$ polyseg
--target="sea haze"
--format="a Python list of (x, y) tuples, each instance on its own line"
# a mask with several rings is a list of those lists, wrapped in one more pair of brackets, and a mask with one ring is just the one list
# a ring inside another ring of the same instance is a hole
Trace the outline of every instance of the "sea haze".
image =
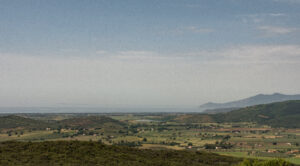
[(115, 108), (95, 107), (0, 107), (0, 113), (5, 113), (3, 114), (12, 113), (123, 113), (152, 112), (199, 112), (199, 109), (195, 107), (179, 108), (145, 108), (125, 108), (127, 107), (121, 108)]

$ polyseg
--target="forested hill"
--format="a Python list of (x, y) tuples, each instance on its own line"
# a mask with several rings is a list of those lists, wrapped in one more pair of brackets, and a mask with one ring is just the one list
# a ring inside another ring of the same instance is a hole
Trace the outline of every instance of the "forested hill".
[(227, 113), (223, 113), (212, 115), (214, 120), (217, 122), (256, 122), (256, 123), (269, 125), (273, 127), (299, 128), (300, 128), (300, 100), (293, 100), (295, 101), (290, 101), (280, 102), (268, 104), (258, 105), (244, 108), (232, 111)]
[(253, 122), (264, 125), (269, 125), (273, 127), (299, 128), (300, 128), (300, 100), (290, 100), (292, 101), (278, 102), (269, 104), (265, 104), (253, 106), (242, 108), (229, 112), (225, 113), (209, 114), (191, 114), (181, 115), (174, 118), (173, 121), (184, 123), (205, 123), (209, 122), (213, 123), (220, 122), (218, 123), (227, 122)]
[(52, 120), (52, 121), (37, 120), (25, 117), (13, 115), (9, 115), (7, 116), (0, 116), (0, 130), (3, 129), (16, 129), (14, 128), (23, 129), (35, 129), (56, 128), (62, 127), (81, 128), (99, 128), (109, 126), (117, 127), (121, 127), (125, 125), (124, 123), (105, 116), (87, 116), (71, 118), (63, 120), (57, 121)]
[(83, 117), (79, 117), (67, 119), (60, 121), (59, 120), (59, 124), (65, 127), (85, 128), (93, 128), (102, 127), (106, 125), (116, 126), (117, 127), (124, 126), (125, 124), (117, 120), (113, 119), (109, 117), (103, 116), (85, 116)]
[(227, 166), (239, 163), (242, 159), (205, 152), (185, 151), (163, 150), (141, 150), (124, 146), (116, 146), (106, 145), (96, 142), (65, 141), (52, 141), (48, 142), (4, 142), (0, 143), (0, 165), (6, 166), (41, 165), (49, 165), (53, 166), (60, 165), (66, 165), (79, 166), (83, 165), (90, 166), (116, 165), (121, 166), (125, 165), (128, 166), (180, 166), (184, 165), (189, 166)]
[(9, 115), (7, 116), (1, 116), (0, 119), (0, 129), (9, 129), (18, 128), (35, 129), (44, 129), (48, 127), (52, 127), (54, 125), (43, 121), (36, 120), (13, 115)]

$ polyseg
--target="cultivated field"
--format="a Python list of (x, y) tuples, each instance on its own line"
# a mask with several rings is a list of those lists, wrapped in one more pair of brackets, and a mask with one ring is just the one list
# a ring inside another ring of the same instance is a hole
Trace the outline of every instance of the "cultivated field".
[[(25, 141), (46, 141), (68, 140), (91, 141), (99, 141), (111, 145), (124, 145), (144, 149), (168, 149), (198, 151), (207, 151), (217, 153), (224, 155), (247, 158), (269, 159), (278, 158), (283, 158), (293, 163), (300, 164), (300, 155), (299, 151), (300, 147), (300, 129), (273, 128), (269, 126), (248, 122), (226, 123), (193, 123), (181, 122), (182, 116), (188, 116), (192, 117), (194, 115), (157, 113), (155, 114), (96, 114), (72, 115), (61, 114), (45, 116), (31, 115), (26, 114), (26, 118), (30, 118), (45, 121), (51, 121), (51, 124), (56, 124), (53, 128), (38, 129), (22, 127), (11, 129), (7, 128), (1, 130), (0, 137), (0, 141), (8, 141), (12, 140)], [(76, 126), (73, 120), (68, 121), (69, 125), (59, 123), (60, 121), (70, 118), (81, 118), (80, 125), (84, 125), (87, 127), (81, 126)], [(97, 116), (104, 116), (110, 119), (105, 119), (105, 123), (94, 124), (91, 118)]]

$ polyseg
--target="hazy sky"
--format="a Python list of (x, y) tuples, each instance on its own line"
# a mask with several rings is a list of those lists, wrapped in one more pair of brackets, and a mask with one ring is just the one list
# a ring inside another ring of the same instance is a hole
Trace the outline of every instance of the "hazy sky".
[(108, 107), (147, 106), (195, 106), (209, 101), (222, 102), (248, 97), (260, 93), (270, 93), (279, 92), (289, 94), (300, 93), (300, 0), (0, 0), (0, 106), (103, 106)]

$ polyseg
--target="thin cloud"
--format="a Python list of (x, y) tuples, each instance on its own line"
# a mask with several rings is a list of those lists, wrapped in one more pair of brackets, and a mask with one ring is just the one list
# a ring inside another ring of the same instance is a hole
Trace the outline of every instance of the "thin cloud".
[(300, 0), (274, 0), (275, 2), (279, 2), (292, 3), (300, 3)]
[(75, 53), (79, 51), (80, 50), (76, 49), (64, 48), (66, 49), (61, 49), (61, 52), (66, 53)]
[(94, 57), (86, 60), (86, 57), (76, 56), (76, 58), (69, 57), (49, 56), (42, 57), (40, 56), (35, 56), (12, 54), (0, 54), (0, 64), (13, 64), (14, 61), (19, 61), (32, 63), (42, 61), (42, 62), (53, 61), (57, 62), (64, 61), (62, 62), (85, 61), (92, 60), (92, 62), (102, 61), (101, 62), (106, 61), (110, 63), (113, 62), (117, 62), (121, 60), (132, 60), (133, 63), (135, 59), (136, 60), (142, 60), (145, 62), (165, 62), (188, 63), (205, 63), (220, 64), (218, 63), (227, 64), (238, 64), (243, 65), (243, 64), (266, 63), (270, 64), (273, 63), (300, 63), (300, 45), (245, 45), (213, 50), (202, 50), (193, 52), (171, 53), (162, 53), (153, 51), (139, 50), (127, 50), (111, 52), (105, 51), (105, 56), (92, 56)]
[(178, 28), (170, 32), (177, 34), (193, 33), (198, 34), (206, 34), (214, 32), (215, 30), (211, 28), (205, 28), (194, 26), (188, 26), (184, 27)]
[[(232, 63), (236, 64), (271, 63), (300, 63), (300, 45), (242, 45), (244, 46), (239, 46), (227, 48), (216, 50), (202, 50), (194, 52), (172, 53), (161, 53), (153, 51), (139, 50), (129, 50), (112, 52), (108, 52), (105, 57), (109, 57), (111, 61), (112, 60), (133, 60), (156, 61), (188, 61), (192, 60), (198, 63), (226, 63), (230, 64)], [(103, 58), (102, 56), (97, 58)]]
[[(203, 51), (181, 54), (183, 59), (193, 58), (196, 61), (202, 61), (203, 63), (232, 64), (237, 64), (241, 65), (248, 64), (261, 64), (259, 63), (276, 64), (296, 63), (300, 63), (300, 45), (266, 45), (262, 46), (256, 45), (247, 45), (245, 46), (240, 46), (211, 51)], [(180, 56), (179, 54), (176, 56)]]
[(142, 50), (129, 50), (125, 51), (121, 51), (117, 52), (117, 54), (124, 55), (140, 56), (151, 55), (155, 54), (154, 52)]
[(97, 53), (95, 54), (101, 54), (99, 55), (107, 54), (109, 52), (104, 50), (99, 50), (95, 52)]
[(267, 45), (265, 46), (242, 46), (237, 48), (233, 48), (225, 50), (223, 52), (221, 55), (232, 60), (236, 59), (241, 60), (247, 61), (264, 62), (283, 62), (281, 63), (290, 62), (299, 62), (300, 60), (300, 46), (296, 45)]
[(270, 13), (267, 15), (274, 17), (288, 16), (286, 15), (288, 14), (283, 13)]
[(217, 63), (230, 64), (232, 63), (237, 64), (270, 63), (300, 63), (300, 45), (245, 45), (243, 46), (238, 46), (230, 48), (226, 48), (217, 50), (203, 50), (195, 52), (171, 53), (167, 54), (151, 51), (134, 50), (122, 51), (118, 51), (114, 53), (110, 53), (110, 58), (115, 60), (120, 59), (154, 61), (189, 61), (191, 60), (198, 63)]
[(214, 29), (208, 28), (201, 28), (194, 26), (188, 26), (190, 27), (185, 27), (184, 30), (189, 31), (195, 33), (209, 33), (214, 32)]
[(115, 53), (112, 53), (112, 57), (114, 58), (123, 59), (136, 59), (143, 60), (141, 59), (145, 60), (154, 59), (163, 58), (163, 57), (156, 53), (157, 52), (142, 50), (127, 50), (125, 51), (119, 51)]
[(261, 13), (257, 14), (252, 14), (242, 15), (236, 16), (241, 19), (243, 23), (253, 23), (258, 24), (263, 22), (267, 20), (271, 20), (278, 19), (281, 17), (284, 17), (289, 16), (285, 13)]
[(294, 32), (298, 30), (297, 28), (282, 27), (270, 26), (260, 26), (256, 28), (261, 31), (267, 35), (281, 35), (288, 34)]

